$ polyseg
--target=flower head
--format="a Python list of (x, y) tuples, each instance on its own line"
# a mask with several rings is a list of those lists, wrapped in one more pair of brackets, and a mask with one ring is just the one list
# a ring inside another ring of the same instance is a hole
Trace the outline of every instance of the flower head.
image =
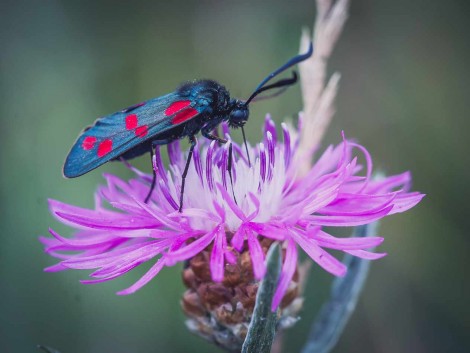
[[(284, 244), (285, 251), (281, 276), (273, 302), (273, 309), (279, 305), (295, 272), (299, 248), (325, 270), (337, 276), (345, 275), (347, 268), (326, 250), (331, 249), (339, 250), (365, 259), (378, 259), (386, 254), (366, 251), (383, 242), (382, 237), (354, 238), (340, 238), (326, 232), (323, 227), (346, 227), (367, 224), (392, 214), (405, 211), (416, 205), (424, 195), (409, 191), (411, 177), (408, 172), (376, 180), (371, 178), (372, 160), (366, 149), (360, 145), (344, 138), (340, 145), (328, 147), (304, 176), (297, 177), (298, 166), (296, 161), (297, 131), (282, 124), (281, 135), (268, 115), (265, 122), (263, 141), (247, 149), (253, 164), (249, 165), (241, 147), (232, 140), (233, 156), (230, 179), (229, 166), (229, 144), (220, 146), (215, 142), (199, 141), (186, 180), (183, 213), (178, 212), (181, 178), (186, 156), (180, 150), (178, 141), (168, 145), (169, 167), (165, 169), (159, 150), (155, 155), (153, 167), (157, 175), (156, 187), (149, 202), (143, 202), (149, 190), (151, 177), (134, 169), (137, 176), (127, 182), (113, 175), (105, 175), (107, 185), (99, 187), (95, 195), (95, 209), (86, 209), (50, 200), (50, 210), (58, 220), (75, 228), (77, 232), (70, 238), (63, 237), (51, 229), (52, 238), (40, 237), (48, 253), (60, 259), (60, 263), (45, 270), (52, 271), (71, 269), (94, 269), (90, 279), (82, 283), (97, 283), (113, 279), (148, 261), (156, 262), (135, 284), (117, 294), (129, 294), (135, 292), (151, 280), (164, 267), (190, 260), (210, 246), (210, 273), (214, 283), (224, 280), (224, 265), (236, 262), (236, 255), (245, 249), (249, 250), (254, 277), (262, 280), (266, 270), (261, 240), (267, 239)], [(365, 156), (365, 167), (358, 163), (357, 154)], [(228, 126), (223, 126), (223, 132), (230, 141)], [(111, 205), (113, 209), (103, 207), (103, 201)]]

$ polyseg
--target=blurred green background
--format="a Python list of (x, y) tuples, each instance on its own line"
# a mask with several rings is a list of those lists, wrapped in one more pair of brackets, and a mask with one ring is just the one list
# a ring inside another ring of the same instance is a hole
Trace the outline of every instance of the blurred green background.
[[(174, 89), (182, 81), (195, 78), (214, 78), (226, 85), (234, 96), (245, 98), (266, 74), (297, 52), (301, 26), (312, 25), (315, 11), (314, 1), (127, 1), (2, 1), (0, 19), (1, 39), (0, 128), (1, 184), (0, 283), (0, 352), (35, 352), (37, 343), (53, 346), (63, 353), (144, 352), (219, 352), (216, 348), (187, 332), (178, 302), (181, 294), (180, 267), (168, 268), (146, 287), (132, 296), (118, 297), (113, 293), (131, 284), (145, 271), (144, 267), (109, 283), (93, 286), (80, 285), (78, 280), (87, 276), (85, 272), (42, 273), (42, 269), (56, 262), (44, 253), (36, 236), (46, 233), (49, 226), (68, 234), (48, 213), (47, 197), (84, 206), (92, 206), (92, 193), (106, 171), (126, 177), (130, 175), (121, 164), (109, 164), (76, 180), (65, 180), (61, 174), (62, 163), (78, 132), (95, 118)], [(381, 248), (390, 255), (374, 264), (362, 298), (335, 352), (470, 352), (469, 293), (469, 190), (470, 168), (469, 119), (470, 5), (464, 1), (404, 1), (369, 0), (352, 2), (351, 17), (328, 67), (342, 73), (336, 116), (323, 143), (338, 143), (341, 129), (368, 147), (377, 166), (389, 174), (412, 169), (415, 189), (429, 194), (413, 211), (384, 220), (379, 232), (387, 238)], [(285, 352), (299, 352), (312, 320), (326, 296), (332, 277), (315, 268), (310, 278), (301, 322), (286, 334)], [(294, 114), (301, 108), (300, 92), (297, 86), (281, 97), (252, 105), (248, 139), (257, 141), (265, 112), (271, 112), (278, 121)], [(134, 162), (142, 169), (149, 170), (147, 158)]]

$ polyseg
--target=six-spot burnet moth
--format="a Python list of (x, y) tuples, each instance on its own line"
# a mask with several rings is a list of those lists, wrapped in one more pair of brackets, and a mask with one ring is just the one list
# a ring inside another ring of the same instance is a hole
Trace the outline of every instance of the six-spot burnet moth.
[[(185, 180), (196, 142), (195, 136), (200, 130), (204, 137), (223, 143), (228, 142), (212, 133), (222, 121), (228, 122), (229, 126), (235, 128), (240, 127), (246, 144), (245, 134), (243, 128), (249, 116), (248, 105), (262, 92), (277, 88), (281, 89), (275, 95), (289, 86), (297, 83), (297, 76), (294, 71), (291, 78), (285, 79), (266, 85), (273, 78), (290, 67), (309, 58), (313, 52), (313, 46), (310, 42), (309, 50), (304, 54), (297, 55), (265, 78), (256, 88), (249, 98), (245, 101), (231, 98), (226, 88), (213, 80), (197, 80), (183, 84), (173, 92), (132, 106), (117, 112), (98, 119), (93, 126), (87, 128), (82, 132), (73, 146), (66, 159), (63, 170), (64, 176), (68, 178), (78, 177), (94, 169), (111, 160), (127, 160), (143, 154), (149, 151), (153, 156), (153, 148), (158, 145), (163, 145), (187, 136), (191, 144), (183, 175), (180, 196), (180, 213), (182, 209)], [(155, 184), (155, 172), (154, 178), (145, 202), (149, 200)]]

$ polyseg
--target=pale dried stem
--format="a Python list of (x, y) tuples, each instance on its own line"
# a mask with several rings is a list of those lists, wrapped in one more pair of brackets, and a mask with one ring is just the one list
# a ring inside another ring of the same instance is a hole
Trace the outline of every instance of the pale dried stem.
[(300, 141), (298, 153), (296, 154), (299, 176), (303, 176), (311, 168), (311, 155), (313, 150), (318, 147), (335, 111), (334, 102), (337, 92), (340, 75), (335, 72), (326, 84), (327, 70), (327, 62), (341, 33), (348, 15), (349, 0), (317, 0), (317, 15), (312, 36), (308, 29), (304, 29), (301, 37), (300, 52), (305, 53), (313, 36), (314, 50), (312, 57), (299, 65), (301, 87), (304, 107), (303, 112), (303, 127), (300, 133)]

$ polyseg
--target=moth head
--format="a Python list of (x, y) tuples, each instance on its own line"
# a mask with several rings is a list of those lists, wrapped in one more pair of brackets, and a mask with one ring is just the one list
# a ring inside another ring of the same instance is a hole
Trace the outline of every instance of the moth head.
[(228, 121), (229, 125), (234, 128), (243, 127), (247, 121), (249, 116), (249, 111), (248, 107), (245, 103), (240, 101), (235, 101), (232, 109), (229, 114)]

